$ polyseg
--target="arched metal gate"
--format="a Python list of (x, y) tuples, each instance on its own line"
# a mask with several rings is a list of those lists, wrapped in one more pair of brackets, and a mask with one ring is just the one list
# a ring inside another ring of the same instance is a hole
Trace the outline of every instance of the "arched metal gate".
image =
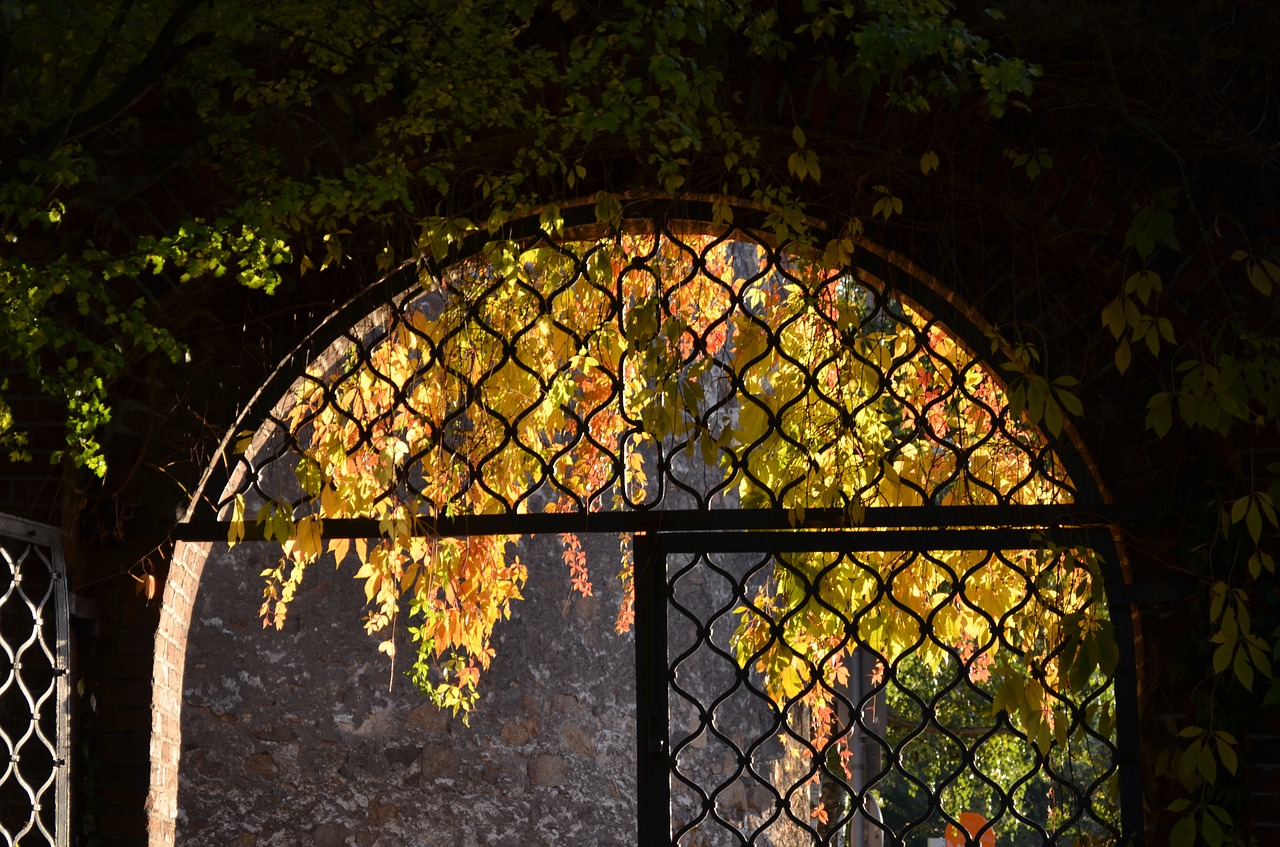
[[(396, 279), (340, 311), (285, 365), (242, 418), (221, 499), (187, 521), (184, 538), (287, 537), (296, 566), (324, 544), (348, 538), (496, 539), (499, 563), (507, 538), (533, 533), (619, 532), (633, 546), (622, 575), (633, 582), (636, 637), (640, 844), (915, 844), (946, 833), (981, 844), (1141, 844), (1133, 643), (1128, 609), (1114, 600), (1123, 581), (1110, 531), (1118, 511), (1102, 503), (1084, 463), (1062, 431), (1062, 410), (1073, 405), (1069, 383), (1037, 383), (1021, 350), (996, 370), (974, 352), (991, 348), (946, 298), (873, 247), (837, 241), (822, 256), (788, 253), (746, 225), (711, 228), (665, 218), (630, 222), (625, 235), (598, 239), (589, 228), (523, 235), (411, 282)], [(386, 584), (411, 586), (417, 636), (438, 648), (459, 591), (431, 581), (439, 567), (384, 540)], [(479, 664), (460, 640), (444, 651), (455, 664), (423, 671), (428, 685)], [(478, 566), (460, 589), (484, 595), (500, 578)], [(294, 572), (285, 566), (268, 592), (268, 605), (287, 599)]]

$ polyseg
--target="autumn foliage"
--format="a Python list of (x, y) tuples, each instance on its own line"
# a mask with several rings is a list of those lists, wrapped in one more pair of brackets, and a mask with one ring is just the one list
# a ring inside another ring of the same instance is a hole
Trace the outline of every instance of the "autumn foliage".
[[(492, 630), (520, 598), (527, 574), (510, 536), (437, 537), (430, 529), (439, 516), (687, 507), (786, 509), (801, 522), (807, 509), (839, 507), (857, 527), (867, 506), (1046, 504), (1072, 501), (1073, 486), (1043, 436), (1025, 422), (1028, 402), (1055, 409), (1057, 429), (1074, 398), (1061, 384), (1037, 395), (1013, 380), (1014, 404), (993, 374), (930, 317), (885, 293), (883, 284), (833, 262), (795, 258), (745, 235), (669, 237), (640, 232), (608, 240), (491, 246), (484, 259), (458, 265), (379, 317), (376, 327), (307, 375), (277, 433), (297, 449), (295, 496), (259, 503), (259, 514), (284, 541), (284, 558), (265, 573), (264, 625), (281, 625), (307, 567), (329, 552), (340, 562), (353, 551), (369, 607), (366, 629), (389, 634), (381, 649), (395, 655), (395, 627), (403, 624), (417, 647), (413, 677), (441, 706), (469, 710), (493, 655)], [(1041, 550), (789, 555), (739, 615), (734, 644), (740, 664), (757, 669), (778, 704), (805, 698), (819, 717), (855, 646), (873, 650), (885, 667), (912, 655), (935, 667), (958, 656), (972, 680), (993, 685), (994, 709), (1011, 714), (1042, 749), (1050, 743), (1069, 689), (1084, 690), (1094, 671), (1114, 665), (1114, 649), (1090, 553), (1046, 547)], [(376, 517), (383, 537), (367, 542), (325, 537), (325, 519)], [(589, 595), (591, 578), (577, 537), (568, 535), (563, 552), (575, 588)], [(232, 532), (241, 529), (250, 506), (241, 498)], [(625, 545), (620, 577), (629, 585), (631, 573)], [(629, 601), (619, 613), (620, 631), (632, 620)]]

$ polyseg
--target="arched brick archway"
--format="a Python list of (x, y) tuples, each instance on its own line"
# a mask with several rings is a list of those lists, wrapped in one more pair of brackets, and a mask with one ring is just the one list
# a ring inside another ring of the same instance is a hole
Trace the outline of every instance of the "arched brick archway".
[[(152, 782), (148, 805), (151, 845), (173, 844), (180, 749), (184, 664), (196, 593), (216, 541), (209, 540), (225, 530), (207, 517), (196, 516), (176, 548), (166, 584), (157, 640), (153, 686)], [(935, 316), (944, 311), (950, 316), (944, 322), (970, 350), (982, 349), (982, 331), (988, 327), (956, 291), (951, 290), (902, 257), (873, 244), (861, 244), (867, 258), (861, 269), (867, 276), (893, 288), (895, 295), (919, 304)], [(367, 304), (392, 298), (398, 293), (385, 287), (366, 294), (366, 300), (343, 311), (343, 316), (321, 326), (260, 391), (231, 433), (242, 432), (246, 423), (253, 429), (268, 411), (278, 420), (284, 419), (295, 400), (290, 388), (297, 374), (318, 356), (334, 356), (330, 341), (353, 332), (348, 315), (369, 313)], [(1068, 425), (1064, 439), (1057, 445), (1078, 484), (1076, 494), (1084, 510), (1092, 510), (1100, 527), (1114, 522), (1117, 512), (1109, 511), (1098, 470), (1083, 448), (1079, 435)], [(249, 467), (227, 456), (225, 465), (234, 469), (218, 502), (225, 503), (230, 494), (240, 490)], [(1124, 595), (1123, 558), (1114, 558), (1107, 579), (1116, 596)], [(709, 220), (710, 208), (693, 203), (685, 205), (676, 220)], [(1132, 644), (1127, 607), (1113, 600), (1120, 613), (1116, 627), (1122, 638)], [(1123, 732), (1136, 732), (1135, 716), (1130, 707)], [(217, 473), (206, 474), (205, 484), (215, 486), (220, 482)], [(260, 433), (257, 446), (264, 446), (268, 437)], [(229, 449), (231, 434), (222, 447)], [(704, 224), (680, 224), (704, 228)], [(1136, 707), (1131, 699), (1125, 706)]]

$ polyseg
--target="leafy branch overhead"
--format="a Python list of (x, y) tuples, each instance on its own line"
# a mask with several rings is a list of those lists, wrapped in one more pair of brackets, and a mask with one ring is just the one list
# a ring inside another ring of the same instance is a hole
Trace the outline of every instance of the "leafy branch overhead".
[[(101, 476), (106, 467), (98, 438), (111, 413), (111, 386), (132, 363), (158, 352), (180, 362), (183, 330), (167, 295), (176, 285), (228, 275), (249, 286), (274, 289), (282, 277), (348, 264), (352, 241), (378, 244), (377, 272), (417, 259), (419, 246), (405, 232), (434, 218), (475, 217), (477, 194), (484, 226), (495, 234), (504, 221), (602, 181), (591, 150), (612, 148), (641, 163), (648, 182), (672, 193), (696, 186), (774, 206), (779, 227), (800, 235), (803, 203), (773, 176), (777, 165), (802, 182), (822, 180), (821, 160), (797, 126), (795, 152), (770, 162), (761, 137), (733, 117), (735, 94), (708, 54), (737, 39), (762, 62), (814, 49), (858, 58), (833, 68), (835, 85), (883, 86), (909, 110), (969, 91), (990, 101), (993, 113), (1030, 92), (1033, 68), (989, 53), (989, 45), (943, 4), (930, 0), (827, 5), (763, 16), (748, 2), (630, 4), (620, 16), (577, 2), (380, 3), (116, 0), (112, 2), (3, 3), (0, 13), (0, 294), (8, 360), (65, 410), (67, 456)], [(0, 399), (0, 439), (17, 458), (25, 455), (26, 434)], [(358, 133), (339, 149), (331, 131), (336, 117)], [(503, 137), (504, 154), (487, 160), (472, 153)], [(174, 204), (174, 186), (201, 199)], [(944, 60), (946, 82), (931, 63)], [(167, 141), (146, 138), (151, 126)]]

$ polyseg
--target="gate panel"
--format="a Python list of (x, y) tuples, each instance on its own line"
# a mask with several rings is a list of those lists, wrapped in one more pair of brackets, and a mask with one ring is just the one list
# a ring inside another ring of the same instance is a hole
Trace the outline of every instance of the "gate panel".
[(7, 847), (61, 847), (68, 843), (69, 807), (68, 743), (69, 737), (67, 671), (68, 667), (69, 609), (60, 538), (54, 528), (0, 515), (0, 743), (0, 838)]
[(922, 844), (975, 811), (988, 821), (973, 843), (990, 830), (1000, 845), (1140, 844), (1141, 814), (1121, 780), (1137, 783), (1136, 768), (1122, 769), (1116, 717), (1133, 699), (1116, 693), (1116, 670), (1132, 664), (1132, 649), (1094, 661), (1103, 639), (1089, 637), (1091, 626), (1113, 644), (1099, 570), (1085, 546), (1026, 531), (868, 531), (856, 532), (701, 533), (648, 535), (637, 539), (637, 642), (642, 724), (640, 817), (641, 843), (683, 845), (841, 845)]

